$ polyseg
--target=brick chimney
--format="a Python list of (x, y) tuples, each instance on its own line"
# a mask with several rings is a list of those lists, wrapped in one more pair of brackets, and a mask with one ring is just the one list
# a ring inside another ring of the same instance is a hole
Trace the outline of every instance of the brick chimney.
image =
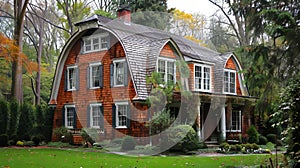
[(124, 23), (129, 24), (130, 24), (131, 20), (131, 11), (129, 5), (123, 4), (124, 5), (120, 5), (119, 10), (118, 8), (117, 13), (118, 19), (125, 21), (124, 22)]

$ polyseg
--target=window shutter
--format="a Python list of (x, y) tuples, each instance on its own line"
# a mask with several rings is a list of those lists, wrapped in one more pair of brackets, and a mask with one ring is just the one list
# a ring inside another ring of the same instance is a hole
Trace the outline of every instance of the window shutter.
[(100, 77), (99, 82), (100, 88), (103, 88), (103, 65), (98, 65), (100, 66), (99, 69), (100, 73)]
[(90, 106), (88, 106), (87, 109), (87, 128), (90, 128), (91, 126), (90, 121), (91, 123), (90, 119), (91, 115), (90, 114)]
[(112, 106), (112, 127), (115, 128), (116, 126), (116, 107), (114, 103)]
[(130, 105), (125, 106), (127, 107), (127, 112), (126, 123), (126, 127), (129, 128), (130, 128), (130, 120), (131, 122), (130, 115), (131, 117), (130, 110)]
[(81, 46), (80, 53), (83, 54), (84, 52), (84, 40), (81, 40)]
[(79, 68), (77, 68), (79, 67), (75, 68), (76, 76), (76, 90), (79, 90), (79, 83), (80, 79), (78, 78), (80, 77), (79, 72)]
[(66, 68), (64, 76), (64, 91), (67, 91), (68, 89), (67, 84), (68, 86), (67, 72), (68, 72)]
[(114, 64), (112, 64), (114, 63), (110, 64), (110, 86), (113, 87), (114, 83)]
[(87, 80), (86, 78), (87, 83), (87, 87), (89, 90), (90, 86), (90, 67), (88, 67), (87, 70), (87, 76), (86, 74)]
[(127, 86), (128, 84), (128, 66), (126, 60), (124, 63), (124, 85)]
[(104, 110), (102, 105), (98, 108), (100, 108), (100, 128), (104, 130), (104, 111), (102, 110)]
[(65, 127), (65, 107), (63, 105), (62, 110), (62, 127)]
[(74, 119), (73, 117), (74, 121), (73, 124), (73, 128), (77, 128), (77, 122), (76, 124), (77, 119), (76, 108), (72, 108), (74, 109)]

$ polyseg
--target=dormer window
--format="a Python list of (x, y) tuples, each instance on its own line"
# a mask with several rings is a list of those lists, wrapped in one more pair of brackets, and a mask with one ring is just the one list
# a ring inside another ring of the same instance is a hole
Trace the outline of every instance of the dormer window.
[(211, 90), (211, 66), (207, 65), (199, 64), (195, 64), (194, 68), (195, 68), (194, 76), (195, 86), (194, 86), (196, 91), (203, 91), (210, 92)]
[(231, 70), (228, 69), (224, 70), (224, 93), (232, 94), (236, 94), (236, 72), (235, 70)]
[(176, 82), (176, 66), (175, 61), (174, 59), (164, 58), (160, 57), (158, 60), (157, 71), (160, 75), (161, 79), (161, 83), (162, 82), (166, 84), (171, 84)]
[(109, 39), (109, 37), (108, 33), (100, 33), (102, 34), (98, 34), (86, 37), (83, 38), (84, 45), (83, 46), (83, 53), (95, 52), (98, 51), (107, 50), (109, 47), (108, 43)]

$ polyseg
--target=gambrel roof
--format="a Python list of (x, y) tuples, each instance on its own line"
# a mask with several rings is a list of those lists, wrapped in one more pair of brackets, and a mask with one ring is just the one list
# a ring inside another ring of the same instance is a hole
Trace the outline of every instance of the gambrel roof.
[[(75, 24), (79, 29), (77, 33), (75, 33), (67, 43), (61, 53), (58, 63), (54, 81), (50, 100), (56, 101), (57, 93), (62, 72), (63, 66), (69, 51), (75, 39), (79, 39), (84, 33), (86, 31), (94, 28), (106, 30), (115, 36), (120, 42), (125, 52), (128, 65), (137, 95), (134, 99), (145, 100), (148, 96), (146, 80), (146, 76), (155, 70), (158, 57), (163, 47), (169, 42), (177, 52), (179, 56), (187, 61), (205, 62), (214, 65), (214, 78), (215, 84), (214, 88), (215, 93), (221, 94), (222, 92), (223, 73), (226, 62), (230, 57), (234, 57), (238, 65), (239, 69), (241, 69), (240, 65), (233, 53), (222, 54), (202, 46), (182, 37), (160, 30), (132, 23), (124, 23), (124, 21), (120, 19), (114, 19), (114, 20), (98, 15), (94, 15)], [(244, 94), (248, 95), (246, 87), (243, 87)]]

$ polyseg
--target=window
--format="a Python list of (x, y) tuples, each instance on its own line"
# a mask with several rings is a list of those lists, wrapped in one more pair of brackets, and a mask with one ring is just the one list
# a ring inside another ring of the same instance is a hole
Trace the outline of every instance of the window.
[(76, 126), (76, 118), (75, 105), (65, 105), (64, 114), (64, 126), (67, 128), (75, 128)]
[(89, 117), (90, 124), (89, 122), (90, 126), (90, 127), (95, 128), (102, 128), (103, 126), (103, 113), (102, 104), (100, 103), (96, 104), (90, 104), (90, 116), (89, 114), (90, 118)]
[(195, 90), (200, 91), (211, 91), (211, 67), (207, 65), (195, 65), (195, 72), (194, 76), (195, 84)]
[(233, 110), (231, 116), (230, 123), (230, 127), (226, 129), (228, 130), (226, 131), (233, 132), (241, 132), (241, 111), (237, 110)]
[(115, 124), (116, 128), (128, 128), (130, 120), (129, 119), (129, 109), (128, 102), (117, 102), (119, 103), (115, 103)]
[(86, 53), (98, 51), (104, 50), (108, 49), (109, 45), (109, 37), (107, 33), (104, 33), (100, 34), (94, 35), (87, 37), (83, 38), (84, 45), (83, 48), (83, 52)]
[(114, 60), (112, 65), (111, 63), (111, 86), (126, 86), (127, 84), (128, 77), (127, 74), (127, 64), (124, 58), (120, 60)]
[(226, 93), (235, 94), (236, 92), (236, 72), (233, 70), (225, 70), (224, 73), (224, 92)]
[(67, 88), (68, 92), (70, 90), (76, 90), (77, 88), (78, 78), (77, 80), (78, 70), (77, 66), (69, 66), (68, 68), (67, 66), (66, 77)]
[(90, 86), (89, 86), (91, 89), (98, 88), (102, 87), (102, 76), (103, 70), (102, 72), (102, 67), (101, 63), (92, 63), (94, 64), (90, 64), (89, 69), (89, 80), (88, 78), (89, 82)]
[(161, 79), (161, 82), (169, 84), (171, 83), (175, 83), (176, 81), (176, 71), (175, 60), (171, 59), (163, 58), (159, 58), (158, 60), (157, 71), (160, 75)]

